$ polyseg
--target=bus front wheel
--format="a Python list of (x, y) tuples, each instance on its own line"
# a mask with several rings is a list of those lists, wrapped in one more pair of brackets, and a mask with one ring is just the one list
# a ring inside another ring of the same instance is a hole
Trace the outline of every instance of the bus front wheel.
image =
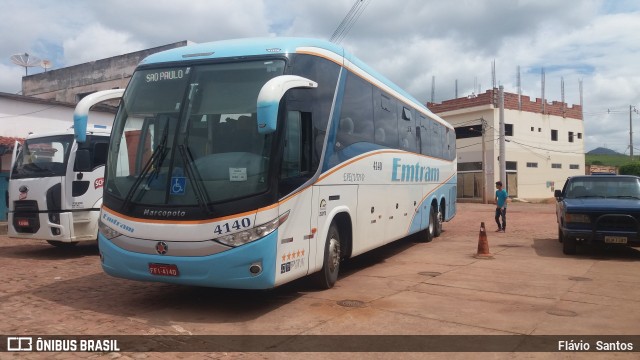
[(314, 275), (314, 283), (321, 289), (328, 289), (333, 287), (337, 280), (339, 271), (341, 254), (340, 239), (340, 235), (337, 226), (333, 222), (330, 226), (325, 244), (323, 266), (321, 270)]

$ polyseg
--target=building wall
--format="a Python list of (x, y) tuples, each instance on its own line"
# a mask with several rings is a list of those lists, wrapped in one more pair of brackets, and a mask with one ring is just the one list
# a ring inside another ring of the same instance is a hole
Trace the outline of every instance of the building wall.
[(76, 103), (83, 95), (97, 91), (118, 88), (125, 88), (129, 81), (135, 68), (142, 59), (154, 53), (187, 45), (188, 40), (162, 46), (91, 62), (58, 69), (23, 77), (22, 82), (23, 95), (69, 103)]
[[(510, 184), (510, 195), (526, 199), (541, 199), (553, 197), (553, 190), (562, 188), (567, 177), (585, 173), (584, 143), (584, 129), (581, 106), (570, 106), (558, 102), (546, 103), (543, 113), (541, 100), (532, 101), (526, 96), (522, 96), (519, 106), (517, 94), (505, 93), (505, 124), (513, 124), (513, 136), (506, 136), (505, 151), (507, 162), (515, 162), (517, 168), (513, 170), (507, 169), (508, 178), (518, 184)], [(428, 107), (455, 127), (470, 126), (481, 128), (481, 119), (486, 120), (485, 143), (485, 171), (484, 184), (487, 200), (493, 200), (496, 181), (500, 180), (499, 161), (499, 111), (496, 97), (491, 90), (474, 98), (464, 98), (449, 100), (439, 104), (427, 104)], [(482, 162), (482, 138), (479, 130), (479, 136), (457, 140), (458, 165), (470, 162)], [(551, 130), (557, 130), (557, 142), (551, 139)], [(573, 132), (573, 142), (569, 142), (569, 132)], [(475, 171), (459, 171), (459, 175)], [(483, 170), (476, 170), (480, 175)]]
[[(7, 221), (6, 204), (4, 200), (10, 168), (13, 148), (11, 142), (16, 138), (26, 138), (30, 132), (35, 133), (42, 133), (65, 130), (73, 126), (73, 112), (76, 105), (10, 94), (0, 93), (0, 138), (11, 141), (1, 141), (0, 152), (0, 195), (2, 199), (0, 203), (0, 221)], [(90, 111), (89, 120), (90, 124), (111, 126), (115, 115), (115, 109), (98, 108)]]

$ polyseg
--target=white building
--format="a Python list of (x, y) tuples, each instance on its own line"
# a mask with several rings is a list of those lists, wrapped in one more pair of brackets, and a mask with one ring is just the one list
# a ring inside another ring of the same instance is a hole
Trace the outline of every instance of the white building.
[[(585, 173), (584, 138), (584, 127), (582, 117), (582, 107), (578, 105), (568, 106), (564, 103), (555, 101), (548, 103), (538, 99), (533, 103), (527, 95), (519, 98), (518, 94), (504, 93), (505, 145), (506, 170), (507, 174), (506, 185), (510, 198), (539, 199), (552, 198), (554, 189), (561, 189), (567, 177)], [(500, 180), (499, 159), (499, 122), (498, 89), (493, 89), (476, 96), (448, 100), (441, 103), (428, 103), (428, 108), (456, 127), (458, 167), (458, 198), (480, 201), (485, 197), (489, 202), (493, 201), (496, 181)], [(484, 124), (484, 157), (483, 154), (483, 122)]]

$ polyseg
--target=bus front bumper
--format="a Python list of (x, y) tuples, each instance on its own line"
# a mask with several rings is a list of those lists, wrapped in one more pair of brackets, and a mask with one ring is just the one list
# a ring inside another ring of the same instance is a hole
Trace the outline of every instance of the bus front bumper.
[[(275, 286), (276, 251), (278, 234), (277, 230), (261, 239), (217, 254), (205, 256), (167, 256), (138, 253), (122, 249), (106, 238), (100, 233), (98, 237), (101, 260), (104, 271), (111, 276), (140, 281), (160, 282), (209, 287), (244, 289), (269, 289)], [(258, 265), (261, 271), (255, 274)], [(159, 271), (165, 275), (158, 275)]]

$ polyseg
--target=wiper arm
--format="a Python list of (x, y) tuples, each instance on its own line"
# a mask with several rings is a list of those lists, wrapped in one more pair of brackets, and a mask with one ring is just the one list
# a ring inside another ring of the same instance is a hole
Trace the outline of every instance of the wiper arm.
[(185, 167), (186, 174), (190, 181), (194, 189), (194, 193), (197, 201), (202, 210), (208, 215), (211, 215), (211, 211), (208, 206), (210, 202), (206, 190), (202, 188), (201, 176), (198, 170), (192, 164), (192, 158), (191, 153), (188, 147), (183, 144), (177, 146), (181, 156)]
[(623, 198), (632, 199), (636, 199), (640, 200), (640, 197), (636, 196), (628, 195), (620, 195), (616, 196), (611, 196), (614, 198)]
[(133, 196), (145, 177), (149, 172), (154, 164), (156, 165), (154, 171), (157, 174), (159, 168), (166, 155), (166, 145), (168, 134), (168, 128), (169, 124), (167, 124), (163, 133), (162, 137), (160, 141), (154, 150), (152, 155), (147, 161), (144, 165), (143, 169), (136, 179), (126, 195), (123, 203), (121, 209), (123, 210), (127, 208), (130, 203)]

